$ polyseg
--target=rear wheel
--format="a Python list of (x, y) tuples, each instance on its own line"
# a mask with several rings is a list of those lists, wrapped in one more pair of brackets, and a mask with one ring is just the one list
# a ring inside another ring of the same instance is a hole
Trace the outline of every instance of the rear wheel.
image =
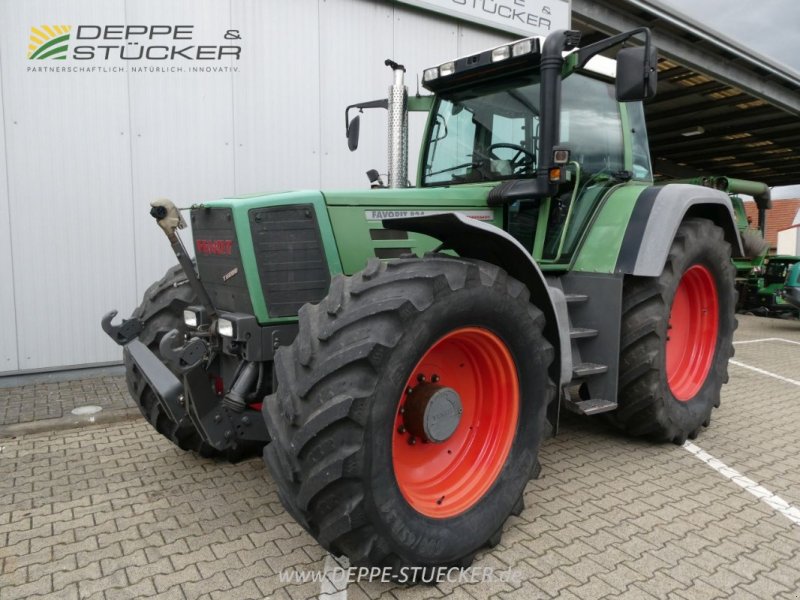
[(497, 543), (507, 516), (521, 512), (523, 487), (538, 471), (537, 455), (547, 406), (556, 389), (546, 374), (554, 352), (542, 334), (543, 314), (529, 302), (527, 288), (493, 265), (435, 255), (386, 263), (372, 260), (360, 275), (334, 278), (328, 297), (318, 305), (307, 305), (301, 310), (298, 335), (293, 344), (276, 353), (277, 391), (265, 401), (263, 410), (272, 442), (265, 449), (265, 460), (278, 486), (283, 505), (328, 551), (349, 556), (353, 564), (392, 567), (398, 579), (414, 579), (403, 567), (467, 566), (479, 548)]
[(661, 441), (680, 443), (697, 436), (702, 426), (708, 426), (713, 408), (719, 407), (721, 386), (728, 381), (727, 364), (733, 353), (732, 337), (737, 324), (735, 318), (735, 269), (732, 264), (730, 246), (724, 239), (723, 231), (708, 219), (688, 219), (678, 229), (661, 276), (656, 278), (630, 277), (624, 285), (620, 377), (619, 408), (611, 417), (612, 422), (631, 434), (642, 435)]
[[(242, 444), (235, 450), (219, 451), (204, 441), (188, 417), (177, 423), (161, 408), (154, 393), (132, 360), (128, 352), (124, 349), (123, 356), (126, 372), (126, 381), (128, 389), (145, 419), (160, 433), (181, 449), (194, 451), (205, 457), (221, 457), (231, 461), (236, 461), (258, 452), (263, 445)], [(196, 302), (196, 298), (180, 265), (176, 265), (167, 271), (163, 278), (149, 287), (145, 293), (142, 302), (131, 316), (144, 321), (144, 329), (137, 338), (160, 358), (159, 343), (164, 335), (175, 328), (184, 333), (183, 309)]]

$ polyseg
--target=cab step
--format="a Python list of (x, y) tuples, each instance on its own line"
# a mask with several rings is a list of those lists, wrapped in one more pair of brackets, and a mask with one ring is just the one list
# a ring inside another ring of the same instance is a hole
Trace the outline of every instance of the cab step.
[(572, 412), (588, 416), (609, 412), (617, 409), (618, 405), (617, 402), (606, 400), (596, 399), (592, 399), (580, 401), (574, 401), (567, 398), (564, 402), (566, 408)]
[(608, 366), (606, 365), (595, 363), (587, 363), (574, 364), (573, 371), (573, 378), (578, 379), (606, 373), (608, 370)]
[(598, 332), (596, 329), (580, 327), (573, 327), (570, 331), (570, 339), (579, 339), (592, 338), (597, 336)]
[(566, 293), (565, 296), (566, 302), (569, 304), (576, 304), (586, 302), (589, 298), (588, 294), (572, 293)]

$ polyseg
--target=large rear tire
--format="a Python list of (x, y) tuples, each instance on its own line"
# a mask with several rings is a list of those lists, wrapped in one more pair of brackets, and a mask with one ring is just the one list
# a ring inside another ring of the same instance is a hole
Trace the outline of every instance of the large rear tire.
[[(495, 265), (431, 254), (422, 259), (406, 259), (383, 263), (373, 259), (359, 275), (334, 278), (327, 299), (301, 309), (298, 335), (293, 344), (279, 350), (276, 356), (277, 391), (267, 398), (262, 408), (272, 442), (265, 449), (265, 461), (277, 484), (283, 505), (328, 551), (348, 556), (352, 564), (393, 568), (393, 575), (403, 582), (418, 579), (409, 567), (467, 566), (481, 547), (498, 543), (506, 517), (522, 511), (522, 493), (529, 479), (538, 474), (537, 456), (547, 407), (556, 390), (547, 373), (554, 351), (542, 334), (544, 315), (530, 303), (528, 289)], [(436, 410), (420, 410), (431, 397), (438, 397)], [(459, 403), (463, 411), (450, 410)]]
[[(188, 417), (177, 423), (162, 409), (150, 387), (132, 360), (128, 351), (124, 349), (123, 356), (126, 372), (126, 381), (128, 389), (145, 419), (161, 434), (181, 449), (195, 452), (204, 457), (218, 457), (234, 462), (258, 453), (263, 445), (241, 444), (234, 450), (219, 451), (204, 441)], [(165, 334), (175, 328), (184, 334), (183, 309), (196, 303), (196, 298), (180, 265), (175, 265), (165, 275), (146, 290), (142, 302), (134, 311), (132, 316), (144, 321), (144, 328), (138, 339), (160, 358), (159, 343)]]
[(736, 328), (735, 309), (736, 304), (735, 269), (731, 261), (731, 247), (725, 240), (723, 230), (707, 219), (687, 219), (678, 229), (661, 276), (655, 278), (629, 277), (624, 283), (621, 350), (619, 376), (619, 409), (610, 416), (612, 422), (630, 434), (681, 444), (688, 438), (695, 438), (703, 426), (709, 426), (712, 409), (719, 406), (721, 386), (728, 381), (727, 364), (733, 353), (733, 334)]

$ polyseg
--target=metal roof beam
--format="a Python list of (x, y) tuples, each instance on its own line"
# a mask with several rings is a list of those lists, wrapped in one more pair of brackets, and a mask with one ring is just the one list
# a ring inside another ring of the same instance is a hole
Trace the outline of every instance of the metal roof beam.
[[(775, 132), (782, 133), (788, 131), (796, 131), (800, 125), (797, 119), (789, 116), (759, 122), (756, 130), (749, 126), (747, 122), (733, 121), (729, 114), (727, 118), (715, 123), (704, 122), (702, 126), (707, 127), (706, 132), (707, 137), (714, 137), (721, 138), (742, 133), (750, 133), (751, 137), (757, 135), (770, 140), (770, 134)], [(660, 131), (647, 130), (651, 144), (655, 144), (664, 140), (675, 140), (681, 131), (676, 126)], [(698, 125), (694, 121), (692, 125)]]
[(661, 157), (654, 157), (653, 164), (653, 170), (661, 175), (672, 178), (681, 179), (696, 177), (704, 174), (693, 166), (695, 165), (690, 166), (678, 164), (677, 162)]
[(736, 143), (741, 143), (746, 148), (748, 143), (773, 142), (760, 148), (764, 150), (776, 149), (782, 147), (794, 148), (800, 144), (800, 127), (789, 134), (780, 136), (774, 136), (766, 135), (760, 132), (749, 137), (738, 141), (726, 140), (717, 136), (709, 139), (698, 139), (694, 142), (684, 139), (679, 142), (664, 144), (655, 143), (660, 153), (671, 154), (679, 151), (682, 155), (691, 156), (697, 154), (730, 154), (736, 152)]
[[(745, 66), (734, 62), (722, 53), (704, 50), (677, 35), (663, 31), (657, 25), (653, 32), (654, 41), (661, 55), (739, 89), (757, 98), (764, 99), (773, 105), (793, 114), (800, 116), (800, 94), (786, 86), (756, 74), (756, 69), (766, 73), (764, 68), (758, 69), (756, 64)], [(610, 1), (588, 0), (573, 0), (573, 18), (576, 25), (583, 25), (611, 34), (633, 29), (642, 25), (642, 21), (631, 17), (631, 6), (627, 3)], [(687, 31), (687, 35), (695, 35), (691, 31)]]
[[(648, 129), (654, 136), (690, 127), (702, 126), (707, 131), (714, 134), (723, 129), (727, 130), (731, 126), (739, 132), (748, 132), (751, 128), (767, 126), (775, 121), (768, 120), (774, 118), (777, 113), (773, 110), (764, 110), (754, 109), (723, 113), (710, 117), (697, 114), (704, 111), (694, 110), (690, 112), (691, 108), (687, 107), (684, 111), (685, 116), (681, 118), (675, 117), (670, 118), (648, 119)], [(785, 125), (791, 125), (797, 123), (797, 118), (787, 115), (781, 122)]]
[[(716, 139), (710, 140), (704, 140), (698, 139), (695, 143), (685, 140), (683, 144), (658, 145), (658, 151), (663, 154), (670, 155), (678, 153), (682, 156), (690, 157), (695, 156), (705, 156), (732, 155), (738, 152), (749, 152), (755, 150), (760, 150), (762, 154), (766, 151), (787, 148), (794, 151), (800, 141), (800, 130), (796, 130), (793, 134), (779, 138), (775, 138), (759, 135), (736, 141)], [(749, 145), (751, 144), (763, 144), (755, 147)], [(736, 143), (740, 144), (737, 149)]]
[[(730, 89), (729, 85), (716, 81), (712, 81), (705, 83), (690, 87), (683, 87), (659, 94), (652, 100), (648, 101), (648, 109), (654, 113), (661, 105), (677, 99), (688, 98), (695, 94), (700, 95), (704, 95), (724, 90)], [(704, 97), (703, 101), (716, 102), (712, 99)]]

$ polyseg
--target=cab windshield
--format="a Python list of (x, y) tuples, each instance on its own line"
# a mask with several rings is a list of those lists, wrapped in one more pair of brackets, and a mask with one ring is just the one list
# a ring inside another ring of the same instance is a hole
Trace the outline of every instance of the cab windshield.
[[(532, 177), (536, 175), (540, 116), (539, 112), (540, 88), (538, 77), (532, 76), (500, 84), (490, 84), (446, 94), (437, 101), (426, 147), (422, 186), (435, 186)], [(580, 163), (584, 176), (604, 171), (617, 172), (624, 168), (623, 137), (619, 106), (615, 99), (613, 85), (579, 74), (565, 78), (562, 88), (561, 141), (571, 149), (573, 161)]]

